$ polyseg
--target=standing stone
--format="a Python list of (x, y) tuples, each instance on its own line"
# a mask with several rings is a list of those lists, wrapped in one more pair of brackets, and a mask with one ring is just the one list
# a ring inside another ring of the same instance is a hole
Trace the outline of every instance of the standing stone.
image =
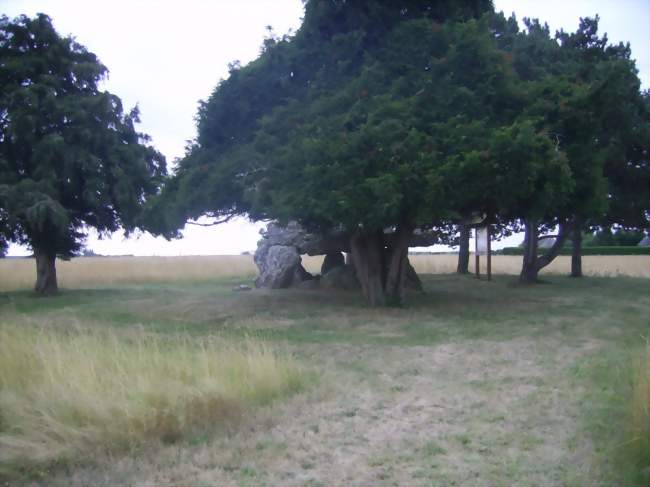
[(256, 287), (269, 287), (274, 289), (290, 287), (301, 273), (302, 268), (301, 263), (301, 258), (298, 252), (294, 247), (278, 245), (274, 245), (267, 248), (265, 254), (258, 259), (257, 253), (255, 261), (260, 270), (260, 274), (255, 282)]
[(339, 267), (345, 265), (345, 258), (342, 252), (335, 252), (333, 253), (328, 253), (325, 257), (321, 267), (321, 274), (324, 275), (334, 268)]

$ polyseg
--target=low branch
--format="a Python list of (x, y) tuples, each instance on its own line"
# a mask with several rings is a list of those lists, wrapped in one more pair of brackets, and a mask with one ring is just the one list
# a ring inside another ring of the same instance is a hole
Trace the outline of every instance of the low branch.
[(215, 226), (229, 221), (237, 215), (232, 214), (224, 217), (220, 219), (207, 223), (202, 223), (194, 221), (188, 221), (185, 223), (192, 225), (206, 227)]

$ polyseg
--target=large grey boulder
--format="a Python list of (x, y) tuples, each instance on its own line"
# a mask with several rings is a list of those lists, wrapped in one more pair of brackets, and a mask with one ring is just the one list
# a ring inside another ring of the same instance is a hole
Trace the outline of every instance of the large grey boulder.
[(284, 227), (272, 222), (268, 225), (266, 229), (261, 231), (262, 239), (258, 243), (258, 247), (263, 244), (268, 245), (277, 245), (292, 246), (296, 248), (300, 254), (315, 255), (327, 255), (325, 254), (345, 251), (349, 251), (349, 237), (343, 232), (334, 231), (322, 234), (311, 233), (304, 229), (301, 225), (294, 221), (291, 221)]
[(296, 248), (288, 246), (278, 245), (272, 245), (266, 247), (263, 255), (256, 252), (255, 257), (255, 261), (260, 271), (260, 273), (255, 282), (256, 287), (269, 287), (274, 289), (291, 287), (296, 280), (302, 280), (301, 275), (305, 271), (301, 264), (301, 258)]
[(337, 289), (346, 290), (357, 289), (361, 286), (358, 281), (353, 268), (345, 265), (341, 266), (338, 266), (330, 270), (320, 278), (320, 287), (327, 289)]

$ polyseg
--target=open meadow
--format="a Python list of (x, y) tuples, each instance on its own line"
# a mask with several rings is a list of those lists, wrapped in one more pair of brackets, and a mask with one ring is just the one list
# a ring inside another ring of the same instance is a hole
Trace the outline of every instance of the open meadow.
[[(455, 256), (411, 256), (424, 281), (425, 294), (409, 294), (406, 308), (368, 309), (358, 293), (315, 290), (272, 290), (232, 291), (238, 284), (251, 282), (255, 272), (250, 256), (187, 258), (84, 258), (58, 264), (61, 292), (54, 298), (37, 298), (28, 290), (34, 277), (33, 260), (0, 260), (0, 478), (10, 485), (87, 486), (225, 486), (434, 485), (647, 486), (650, 461), (650, 346), (650, 257), (585, 257), (586, 279), (567, 279), (561, 266), (542, 276), (544, 284), (520, 287), (515, 277), (520, 257), (496, 257), (492, 283), (454, 274)], [(317, 272), (319, 260), (306, 258), (306, 268)]]

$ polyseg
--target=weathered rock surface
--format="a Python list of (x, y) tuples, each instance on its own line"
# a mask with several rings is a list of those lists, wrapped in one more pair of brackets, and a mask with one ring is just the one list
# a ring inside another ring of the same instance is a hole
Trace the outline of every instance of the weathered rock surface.
[(296, 248), (290, 246), (280, 245), (270, 245), (265, 247), (263, 252), (256, 252), (255, 257), (255, 262), (261, 272), (255, 282), (256, 287), (269, 287), (274, 289), (290, 287), (296, 280), (302, 280), (300, 277), (305, 271), (301, 264), (301, 258)]
[(332, 269), (320, 278), (320, 287), (327, 289), (340, 289), (345, 290), (358, 289), (360, 285), (356, 277), (354, 269), (348, 266), (342, 265), (344, 266), (338, 266)]
[(343, 232), (332, 232), (325, 234), (319, 234), (309, 233), (296, 222), (290, 222), (286, 227), (282, 227), (274, 223), (270, 223), (265, 230), (261, 231), (262, 238), (258, 244), (258, 251), (260, 245), (263, 244), (272, 246), (276, 245), (291, 246), (296, 248), (300, 254), (315, 255), (325, 255), (330, 253), (343, 252), (349, 251), (349, 240), (347, 235)]

